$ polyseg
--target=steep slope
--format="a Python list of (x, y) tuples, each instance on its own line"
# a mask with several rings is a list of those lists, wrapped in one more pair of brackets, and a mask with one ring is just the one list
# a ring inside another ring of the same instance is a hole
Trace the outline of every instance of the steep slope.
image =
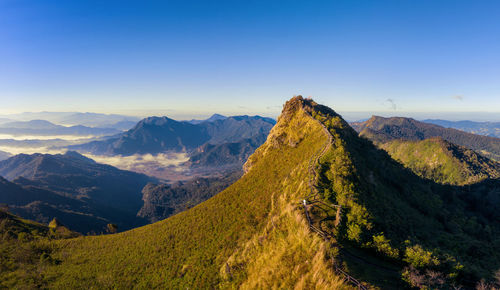
[[(233, 185), (202, 204), (157, 223), (115, 235), (81, 238), (54, 243), (60, 264), (49, 266), (41, 271), (51, 287), (109, 287), (128, 288), (133, 286), (141, 288), (180, 288), (255, 287), (268, 288), (272, 287), (291, 288), (337, 288), (342, 284), (335, 276), (327, 259), (329, 247), (318, 237), (309, 233), (305, 220), (298, 206), (298, 201), (308, 190), (307, 180), (309, 173), (307, 169), (311, 157), (324, 146), (328, 139), (321, 126), (304, 111), (302, 100), (297, 98), (289, 102), (265, 144), (258, 149), (247, 166), (247, 173)], [(232, 264), (237, 257), (241, 262)], [(251, 256), (244, 255), (251, 252)]]
[(413, 141), (426, 139), (434, 137), (440, 137), (452, 143), (466, 147), (475, 151), (489, 158), (496, 160), (500, 160), (500, 138), (477, 135), (450, 128), (445, 128), (437, 125), (420, 122), (410, 118), (396, 117), (386, 118), (374, 116), (365, 122), (351, 124), (355, 130), (359, 132), (361, 136), (365, 137), (377, 143), (383, 143), (397, 139), (413, 140)]
[(453, 144), (440, 138), (432, 138), (419, 141), (413, 141), (395, 140), (381, 145), (381, 148), (385, 150), (395, 159), (420, 176), (433, 180), (437, 182), (447, 184), (460, 185), (476, 183), (488, 178), (492, 179), (496, 179), (500, 178), (500, 163), (486, 158), (467, 148)]
[[(53, 243), (55, 257), (61, 264), (49, 266), (41, 270), (46, 283), (55, 288), (93, 287), (140, 288), (294, 288), (303, 289), (318, 288), (333, 289), (343, 287), (335, 273), (347, 273), (366, 283), (386, 289), (412, 286), (434, 288), (471, 287), (482, 278), (489, 279), (500, 266), (500, 180), (487, 180), (466, 187), (437, 184), (413, 174), (368, 140), (362, 138), (335, 112), (308, 99), (295, 97), (286, 104), (280, 117), (265, 142), (247, 161), (243, 177), (225, 190), (197, 206), (157, 223), (115, 235), (80, 238)], [(313, 234), (308, 228), (314, 228), (319, 235)], [(8, 273), (9, 277), (15, 277), (16, 273)]]
[[(370, 267), (371, 271), (353, 271), (360, 277), (382, 287), (387, 287), (379, 277), (368, 275), (376, 269), (385, 268), (381, 262), (393, 259), (395, 269), (404, 267), (403, 278), (413, 286), (442, 287), (440, 283), (470, 285), (481, 278), (490, 279), (493, 272), (500, 268), (500, 240), (494, 238), (500, 234), (499, 214), (500, 206), (500, 180), (488, 180), (466, 187), (442, 185), (422, 179), (400, 165), (366, 139), (360, 138), (352, 128), (332, 111), (322, 106), (318, 106), (316, 118), (323, 122), (334, 138), (332, 149), (320, 159), (320, 199), (342, 207), (341, 222), (337, 228), (332, 227), (335, 211), (319, 221), (319, 227), (331, 232), (343, 245), (342, 257), (350, 264), (355, 265), (354, 256), (348, 249), (353, 247), (367, 255), (371, 253), (382, 258), (375, 267), (365, 263), (363, 268)], [(400, 136), (420, 137), (414, 130), (406, 130), (407, 126), (387, 126), (373, 122), (370, 127), (381, 126), (381, 130), (372, 132), (381, 132), (382, 137), (389, 132), (398, 132)], [(404, 125), (414, 121), (405, 119), (396, 119)]]

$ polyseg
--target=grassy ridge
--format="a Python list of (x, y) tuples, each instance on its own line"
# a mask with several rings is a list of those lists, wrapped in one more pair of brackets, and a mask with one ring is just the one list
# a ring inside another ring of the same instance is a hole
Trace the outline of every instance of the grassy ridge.
[(343, 224), (334, 231), (340, 241), (344, 240), (360, 248), (369, 249), (383, 260), (392, 261), (403, 270), (402, 278), (412, 285), (421, 287), (420, 281), (427, 281), (427, 287), (441, 287), (439, 283), (458, 284), (492, 278), (492, 274), (500, 268), (500, 228), (498, 210), (500, 197), (498, 180), (487, 180), (467, 187), (444, 185), (420, 178), (388, 156), (386, 152), (378, 148), (366, 139), (358, 137), (355, 131), (332, 110), (312, 103), (314, 117), (323, 122), (335, 139), (331, 149), (321, 160), (321, 185), (323, 197), (331, 203), (343, 205)]
[[(326, 141), (318, 123), (303, 111), (299, 101), (295, 100), (287, 105), (277, 125), (272, 131), (267, 141), (250, 159), (246, 167), (247, 172), (241, 179), (224, 191), (198, 206), (157, 223), (114, 235), (87, 237), (61, 241), (51, 244), (55, 247), (54, 256), (60, 263), (43, 268), (44, 281), (52, 287), (61, 288), (117, 287), (122, 288), (198, 288), (233, 287), (239, 285), (256, 286), (295, 286), (303, 288), (340, 285), (339, 281), (335, 279), (324, 256), (326, 252), (325, 245), (315, 237), (310, 237), (304, 229), (305, 223), (298, 217), (297, 202), (307, 191), (307, 165), (310, 158)], [(283, 259), (273, 259), (265, 245), (274, 249), (271, 253), (279, 253)], [(273, 223), (280, 229), (262, 237)], [(268, 263), (268, 271), (263, 275), (261, 266)], [(252, 247), (255, 241), (262, 241), (262, 246)], [(289, 275), (289, 270), (299, 267), (294, 275)], [(10, 277), (15, 277), (19, 272), (12, 272)], [(238, 264), (229, 264), (234, 260), (239, 260)], [(251, 257), (243, 254), (252, 251)]]
[(462, 185), (476, 183), (488, 178), (496, 179), (500, 178), (500, 164), (496, 162), (483, 157), (473, 151), (463, 147), (455, 145), (439, 138), (433, 138), (420, 141), (395, 140), (379, 146), (385, 150), (394, 158), (420, 176), (445, 184)]

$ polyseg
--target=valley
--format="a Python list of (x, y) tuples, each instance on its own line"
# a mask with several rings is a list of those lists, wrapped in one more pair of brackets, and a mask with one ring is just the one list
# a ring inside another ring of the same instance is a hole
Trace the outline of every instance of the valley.
[(500, 290), (500, 40), (500, 1), (85, 1), (0, 1), (0, 289), (159, 289), (430, 290)]
[[(82, 237), (74, 239), (39, 237), (54, 248), (49, 255), (57, 264), (44, 264), (41, 285), (64, 288), (85, 285), (99, 288), (111, 285), (122, 287), (138, 286), (152, 288), (216, 287), (233, 288), (305, 287), (334, 288), (350, 287), (396, 289), (403, 287), (444, 287), (449, 284), (470, 287), (482, 279), (491, 279), (500, 266), (500, 245), (495, 237), (499, 235), (500, 177), (499, 163), (462, 146), (443, 140), (451, 135), (419, 139), (411, 136), (423, 136), (417, 131), (361, 129), (360, 135), (332, 109), (299, 96), (287, 102), (277, 122), (253, 154), (246, 146), (258, 146), (243, 135), (240, 142), (231, 142), (234, 134), (222, 131), (228, 143), (204, 145), (183, 164), (192, 168), (198, 163), (218, 174), (181, 181), (149, 180), (131, 195), (143, 198), (134, 205), (133, 211), (147, 225), (117, 234)], [(0, 171), (9, 179), (21, 176), (11, 184), (5, 179), (4, 185), (19, 191), (28, 191), (26, 199), (42, 195), (48, 203), (52, 198), (71, 199), (73, 208), (86, 207), (93, 200), (107, 206), (117, 206), (115, 197), (108, 204), (97, 188), (81, 190), (76, 199), (59, 181), (55, 188), (50, 182), (55, 177), (28, 169), (27, 163), (12, 158), (0, 163)], [(3, 285), (23, 285), (20, 278), (31, 275), (24, 270), (39, 265), (30, 264), (12, 270)], [(56, 158), (72, 158), (96, 168), (104, 167), (77, 153), (69, 152)], [(21, 209), (35, 205), (12, 206), (12, 212), (27, 215)], [(16, 158), (36, 160), (44, 155), (20, 156)], [(52, 162), (31, 161), (43, 167)], [(292, 267), (301, 270), (291, 273), (287, 270)], [(65, 173), (74, 174), (66, 164)], [(123, 276), (128, 272), (135, 272), (135, 276)], [(109, 173), (118, 170), (108, 166)], [(113, 261), (123, 261), (117, 267)], [(439, 133), (444, 129), (432, 128)]]

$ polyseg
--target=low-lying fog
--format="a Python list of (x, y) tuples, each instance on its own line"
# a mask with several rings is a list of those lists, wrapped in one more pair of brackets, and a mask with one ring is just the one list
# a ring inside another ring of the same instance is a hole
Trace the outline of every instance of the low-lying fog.
[(108, 164), (124, 170), (128, 170), (144, 174), (163, 179), (175, 181), (176, 180), (183, 180), (188, 179), (190, 175), (188, 166), (183, 164), (189, 160), (187, 153), (175, 153), (172, 152), (168, 153), (162, 153), (155, 155), (148, 154), (142, 155), (137, 154), (130, 156), (100, 156), (89, 154), (82, 154), (100, 163)]
[[(164, 180), (176, 181), (190, 179), (192, 176), (187, 165), (183, 164), (189, 160), (188, 153), (178, 153), (171, 152), (154, 155), (150, 154), (140, 155), (138, 154), (130, 156), (107, 156), (88, 154), (81, 154), (94, 160), (99, 163), (107, 164), (122, 169), (141, 173)], [(13, 146), (0, 145), (0, 150), (14, 155), (21, 154), (32, 154), (36, 153), (49, 154), (63, 154), (68, 150), (64, 148), (58, 148), (51, 146), (37, 146), (37, 144), (31, 145), (22, 141), (21, 144), (17, 144)]]
[(69, 141), (85, 141), (91, 139), (92, 139), (99, 137), (103, 137), (101, 136), (97, 136), (93, 135), (83, 136), (77, 135), (79, 136), (73, 135), (28, 135), (8, 134), (0, 134), (0, 140), (3, 139), (16, 140), (20, 141), (33, 140), (53, 140), (57, 139)]

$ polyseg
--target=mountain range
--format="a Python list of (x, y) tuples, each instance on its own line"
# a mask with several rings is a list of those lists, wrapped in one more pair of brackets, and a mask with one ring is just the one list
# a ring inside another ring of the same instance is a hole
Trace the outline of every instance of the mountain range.
[(4, 123), (14, 121), (45, 120), (56, 124), (69, 126), (80, 125), (90, 127), (113, 128), (117, 124), (125, 122), (133, 122), (132, 126), (140, 120), (140, 118), (131, 116), (112, 114), (69, 112), (26, 112), (24, 113), (7, 115), (0, 117), (0, 123)]
[(217, 118), (211, 121), (207, 121), (196, 124), (186, 121), (178, 121), (165, 117), (150, 117), (140, 121), (135, 127), (124, 133), (114, 138), (109, 139), (105, 141), (96, 141), (86, 144), (71, 146), (70, 149), (102, 155), (120, 155), (127, 156), (137, 154), (156, 154), (167, 151), (191, 151), (205, 144), (219, 144), (231, 142), (237, 142), (243, 139), (262, 135), (266, 136), (268, 132), (274, 123), (274, 120), (257, 116), (252, 117), (246, 116), (235, 116), (221, 119)]
[(4, 160), (12, 156), (10, 153), (2, 151), (0, 151), (0, 161), (3, 160)]
[[(500, 185), (498, 179), (487, 179), (464, 186), (437, 183), (427, 178), (423, 178), (362, 137), (331, 109), (299, 96), (288, 101), (266, 140), (245, 163), (245, 174), (229, 187), (202, 203), (159, 222), (114, 235), (82, 237), (70, 239), (48, 237), (43, 240), (49, 251), (36, 251), (25, 260), (16, 260), (12, 254), (27, 247), (19, 237), (8, 249), (6, 257), (13, 262), (0, 273), (0, 285), (21, 288), (33, 285), (33, 281), (48, 288), (105, 287), (130, 288), (312, 288), (333, 289), (354, 287), (387, 289), (473, 287), (482, 279), (491, 280), (500, 266)], [(404, 137), (421, 135), (406, 131), (388, 130)], [(151, 185), (151, 189), (169, 195), (170, 189)]]
[(197, 172), (205, 174), (215, 170), (223, 170), (227, 171), (238, 170), (257, 147), (261, 145), (265, 140), (269, 131), (275, 123), (273, 119), (256, 116), (241, 116), (225, 117), (221, 115), (215, 115), (206, 120), (178, 121), (165, 117), (152, 117), (142, 120), (132, 129), (116, 137), (101, 141), (96, 141), (84, 144), (68, 146), (69, 150), (76, 150), (83, 153), (89, 153), (99, 155), (117, 155), (128, 156), (138, 154), (157, 154), (167, 152), (187, 152), (190, 158), (186, 165)]
[(218, 114), (213, 114), (212, 116), (208, 118), (203, 120), (195, 119), (190, 120), (189, 123), (194, 124), (199, 124), (205, 122), (211, 122), (219, 120), (223, 120), (227, 118), (228, 117)]
[(482, 156), (471, 150), (462, 146), (456, 145), (439, 137), (435, 137), (418, 141), (398, 140), (390, 141), (379, 146), (389, 153), (391, 157), (400, 162), (418, 175), (440, 183), (447, 184), (460, 185), (473, 184), (488, 179), (500, 179), (500, 163)]
[(70, 135), (81, 136), (93, 136), (114, 135), (120, 133), (121, 131), (114, 128), (98, 128), (88, 127), (80, 125), (68, 127), (54, 124), (44, 120), (33, 120), (31, 121), (19, 121), (0, 124), (0, 134), (7, 134), (16, 136), (19, 135), (44, 136)]
[(434, 137), (440, 137), (450, 142), (473, 150), (482, 155), (495, 160), (500, 160), (500, 139), (498, 138), (473, 134), (451, 128), (445, 128), (438, 125), (421, 122), (410, 118), (398, 117), (387, 118), (375, 116), (364, 122), (351, 123), (351, 126), (363, 136), (371, 140), (376, 143), (385, 143), (389, 141), (400, 139), (409, 140), (422, 140)]
[(421, 121), (423, 122), (435, 124), (447, 128), (453, 128), (471, 133), (488, 136), (500, 138), (500, 122), (478, 122), (465, 120), (461, 121), (452, 121), (437, 119), (428, 119)]
[(42, 222), (46, 222), (54, 217), (58, 217), (74, 230), (82, 232), (98, 231), (108, 222), (117, 223), (123, 230), (147, 223), (142, 219), (135, 216), (143, 205), (141, 189), (148, 183), (156, 180), (137, 173), (121, 170), (108, 165), (100, 164), (75, 152), (68, 152), (63, 155), (35, 154), (31, 155), (21, 154), (0, 162), (0, 175), (8, 179), (4, 183), (22, 194), (23, 198), (13, 204), (9, 197), (17, 196), (10, 190), (6, 189), (2, 191), (5, 195), (0, 198), (0, 203), (5, 203), (16, 206), (15, 212), (22, 216)]

